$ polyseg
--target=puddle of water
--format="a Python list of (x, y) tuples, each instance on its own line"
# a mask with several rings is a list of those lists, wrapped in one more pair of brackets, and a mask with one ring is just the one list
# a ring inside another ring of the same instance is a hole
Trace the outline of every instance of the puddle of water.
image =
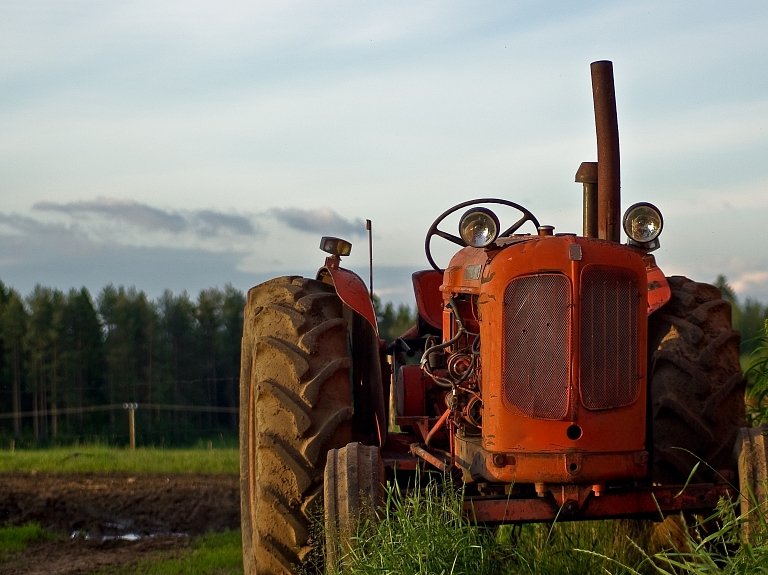
[(127, 528), (127, 526), (123, 524), (119, 523), (110, 523), (108, 522), (103, 525), (107, 528), (117, 530), (123, 530)]
[(96, 540), (105, 541), (114, 540), (137, 541), (143, 539), (153, 538), (160, 535), (169, 535), (175, 537), (189, 537), (189, 534), (185, 533), (163, 533), (145, 534), (127, 533), (119, 535), (104, 535), (100, 537), (93, 537), (86, 531), (79, 530), (74, 532), (70, 535), (72, 539), (80, 537), (84, 538), (86, 540)]
[[(113, 536), (106, 536), (102, 537), (102, 540), (117, 540), (136, 541), (143, 538), (142, 536), (134, 533), (128, 533), (123, 535)], [(144, 537), (152, 537), (151, 535)]]

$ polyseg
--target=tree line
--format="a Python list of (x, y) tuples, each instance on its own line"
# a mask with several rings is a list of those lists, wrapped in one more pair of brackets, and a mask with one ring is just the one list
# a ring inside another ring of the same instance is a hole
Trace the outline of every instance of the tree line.
[[(0, 413), (11, 415), (0, 420), (0, 435), (38, 443), (80, 440), (117, 441), (127, 434), (126, 417), (119, 409), (90, 413), (89, 407), (138, 403), (136, 433), (144, 442), (176, 444), (205, 436), (236, 436), (237, 414), (220, 411), (235, 411), (238, 405), (240, 345), (245, 295), (231, 286), (202, 290), (194, 302), (186, 292), (176, 295), (167, 290), (154, 302), (138, 289), (107, 285), (94, 299), (85, 287), (64, 292), (39, 285), (26, 297), (0, 283)], [(232, 410), (163, 411), (141, 408), (142, 404), (228, 408)]]
[[(240, 343), (245, 295), (231, 286), (203, 290), (194, 301), (186, 292), (176, 295), (167, 290), (155, 301), (134, 287), (107, 285), (94, 299), (86, 288), (63, 291), (38, 285), (26, 298), (0, 281), (0, 415), (0, 437), (33, 444), (80, 441), (125, 442), (128, 432), (127, 417), (118, 406), (136, 402), (136, 434), (143, 443), (182, 444), (208, 437), (236, 438), (239, 391)], [(375, 306), (383, 338), (393, 339), (415, 322), (415, 312), (405, 305), (383, 304), (375, 297)], [(142, 407), (161, 404), (210, 408), (214, 410), (162, 410)], [(227, 413), (213, 412), (220, 408), (229, 408)], [(106, 405), (117, 409), (93, 410)]]

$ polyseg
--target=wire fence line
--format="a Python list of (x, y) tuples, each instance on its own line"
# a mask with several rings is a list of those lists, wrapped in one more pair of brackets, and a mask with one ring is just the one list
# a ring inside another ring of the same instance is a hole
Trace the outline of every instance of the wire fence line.
[(205, 406), (147, 403), (120, 403), (118, 404), (112, 404), (92, 406), (61, 408), (50, 408), (43, 410), (36, 410), (19, 412), (1, 413), (0, 419), (9, 419), (27, 417), (35, 417), (53, 415), (77, 414), (119, 410), (136, 409), (176, 411), (198, 412), (219, 413), (230, 413), (235, 414), (239, 413), (239, 408), (235, 407)]

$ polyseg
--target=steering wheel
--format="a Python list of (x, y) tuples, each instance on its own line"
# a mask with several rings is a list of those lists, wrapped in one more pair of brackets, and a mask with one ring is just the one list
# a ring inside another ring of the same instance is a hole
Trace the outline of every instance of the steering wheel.
[(458, 210), (469, 206), (488, 203), (505, 205), (515, 208), (523, 214), (516, 222), (497, 237), (507, 237), (513, 234), (528, 221), (532, 222), (538, 229), (539, 223), (535, 216), (528, 210), (522, 206), (513, 202), (503, 199), (485, 198), (467, 201), (456, 205), (441, 214), (433, 223), (428, 230), (425, 241), (425, 250), (426, 256), (429, 262), (434, 269), (442, 273), (444, 270), (438, 267), (432, 256), (430, 245), (432, 237), (436, 235), (462, 247), (469, 245), (461, 238), (438, 229), (438, 225), (443, 222), (444, 219)]

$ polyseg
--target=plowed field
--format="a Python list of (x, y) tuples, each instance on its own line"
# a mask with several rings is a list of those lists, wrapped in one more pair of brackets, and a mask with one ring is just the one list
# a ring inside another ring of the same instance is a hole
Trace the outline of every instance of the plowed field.
[(0, 563), (0, 573), (83, 574), (110, 566), (135, 562), (154, 553), (176, 554), (189, 545), (189, 537), (203, 534), (211, 530), (238, 529), (240, 522), (238, 477), (233, 475), (79, 474), (27, 473), (0, 474), (0, 524), (20, 525), (32, 521), (38, 522), (44, 528), (61, 536), (61, 540), (32, 543), (26, 552), (7, 554)]

